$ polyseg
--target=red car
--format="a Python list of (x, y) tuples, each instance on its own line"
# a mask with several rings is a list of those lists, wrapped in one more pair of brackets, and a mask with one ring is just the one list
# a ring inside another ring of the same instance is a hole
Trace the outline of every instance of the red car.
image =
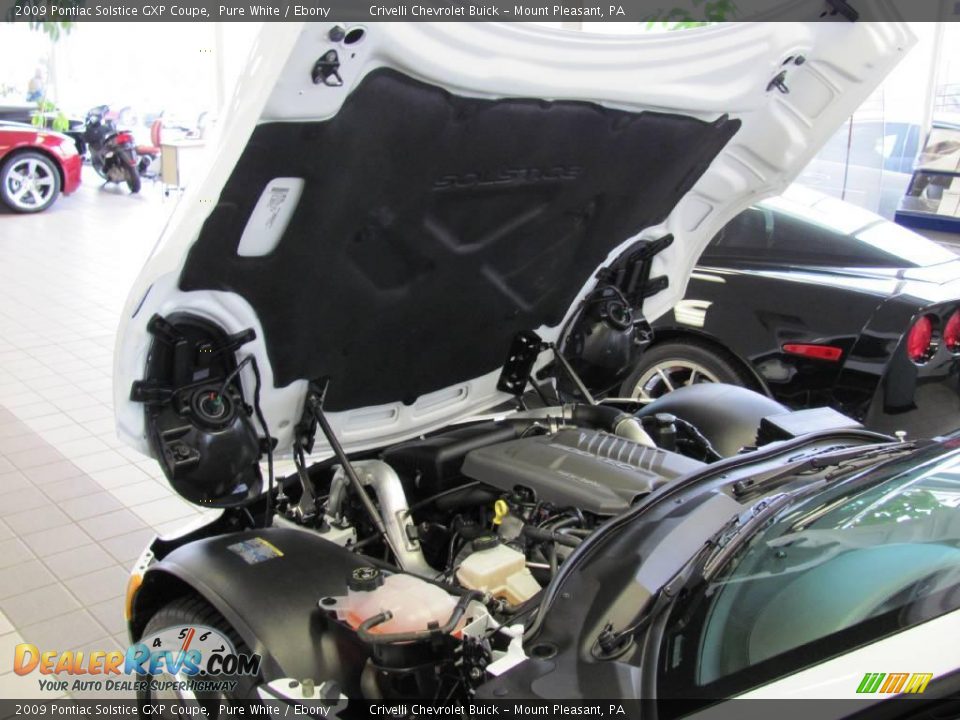
[(81, 160), (74, 141), (63, 134), (18, 123), (0, 123), (0, 199), (15, 212), (26, 213), (39, 212), (49, 207), (57, 198), (60, 193), (69, 194), (77, 189), (81, 180)]

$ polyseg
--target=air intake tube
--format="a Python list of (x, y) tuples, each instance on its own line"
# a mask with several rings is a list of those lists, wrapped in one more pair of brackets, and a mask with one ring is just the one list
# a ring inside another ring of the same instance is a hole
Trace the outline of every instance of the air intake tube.
[(574, 403), (560, 407), (546, 407), (518, 412), (508, 416), (507, 421), (529, 422), (539, 420), (595, 429), (605, 431), (647, 447), (657, 447), (650, 435), (645, 431), (641, 423), (635, 416), (610, 406)]
[(570, 419), (576, 425), (582, 425), (603, 430), (648, 447), (655, 447), (655, 443), (636, 418), (630, 414), (609, 406), (582, 404), (575, 404), (566, 408), (571, 408)]
[[(391, 466), (379, 460), (364, 460), (351, 463), (364, 486), (372, 487), (377, 497), (381, 517), (391, 544), (397, 556), (397, 562), (404, 571), (425, 578), (433, 578), (437, 573), (424, 559), (419, 543), (412, 531), (413, 523), (404, 491), (399, 477)], [(341, 506), (350, 482), (342, 466), (337, 466), (331, 485), (329, 514), (336, 517), (341, 514)]]

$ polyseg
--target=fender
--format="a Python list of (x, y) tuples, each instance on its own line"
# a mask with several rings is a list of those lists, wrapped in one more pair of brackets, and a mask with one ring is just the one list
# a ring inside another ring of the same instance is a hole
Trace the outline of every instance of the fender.
[(849, 352), (881, 303), (881, 298), (874, 292), (858, 292), (843, 284), (843, 278), (802, 268), (788, 268), (740, 266), (731, 260), (730, 264), (697, 266), (681, 303), (654, 323), (655, 340), (675, 334), (711, 339), (736, 357), (768, 395), (780, 402), (795, 407), (829, 404), (835, 382), (843, 367), (841, 363), (826, 363), (784, 354), (781, 348), (784, 342), (809, 343), (829, 342)]
[[(217, 535), (182, 544), (148, 569), (134, 602), (130, 626), (131, 637), (138, 638), (152, 615), (171, 600), (191, 592), (199, 594), (223, 616), (252, 651), (261, 655), (263, 672), (267, 681), (281, 677), (312, 678), (319, 682), (335, 679), (349, 696), (359, 696), (359, 678), (347, 671), (362, 665), (369, 652), (350, 630), (329, 619), (317, 604), (322, 597), (344, 595), (347, 591), (347, 574), (355, 568), (368, 563), (363, 558), (304, 530), (269, 528)], [(237, 544), (258, 538), (267, 542), (264, 558), (241, 554)]]

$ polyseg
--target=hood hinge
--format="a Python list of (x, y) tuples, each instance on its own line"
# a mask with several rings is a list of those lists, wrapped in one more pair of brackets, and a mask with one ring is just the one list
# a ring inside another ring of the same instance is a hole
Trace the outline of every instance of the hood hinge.
[(598, 284), (612, 285), (620, 291), (635, 311), (641, 311), (645, 299), (660, 292), (669, 286), (668, 275), (651, 277), (653, 258), (674, 243), (674, 237), (671, 233), (656, 239), (640, 241), (608, 267), (600, 270), (596, 276)]

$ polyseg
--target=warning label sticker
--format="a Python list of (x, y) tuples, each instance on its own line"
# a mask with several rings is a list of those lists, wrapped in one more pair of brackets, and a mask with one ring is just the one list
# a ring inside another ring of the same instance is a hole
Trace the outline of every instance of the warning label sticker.
[(245, 560), (249, 565), (257, 564), (274, 558), (283, 556), (283, 552), (271, 543), (263, 538), (255, 538), (236, 543), (228, 546), (227, 549), (235, 553)]

